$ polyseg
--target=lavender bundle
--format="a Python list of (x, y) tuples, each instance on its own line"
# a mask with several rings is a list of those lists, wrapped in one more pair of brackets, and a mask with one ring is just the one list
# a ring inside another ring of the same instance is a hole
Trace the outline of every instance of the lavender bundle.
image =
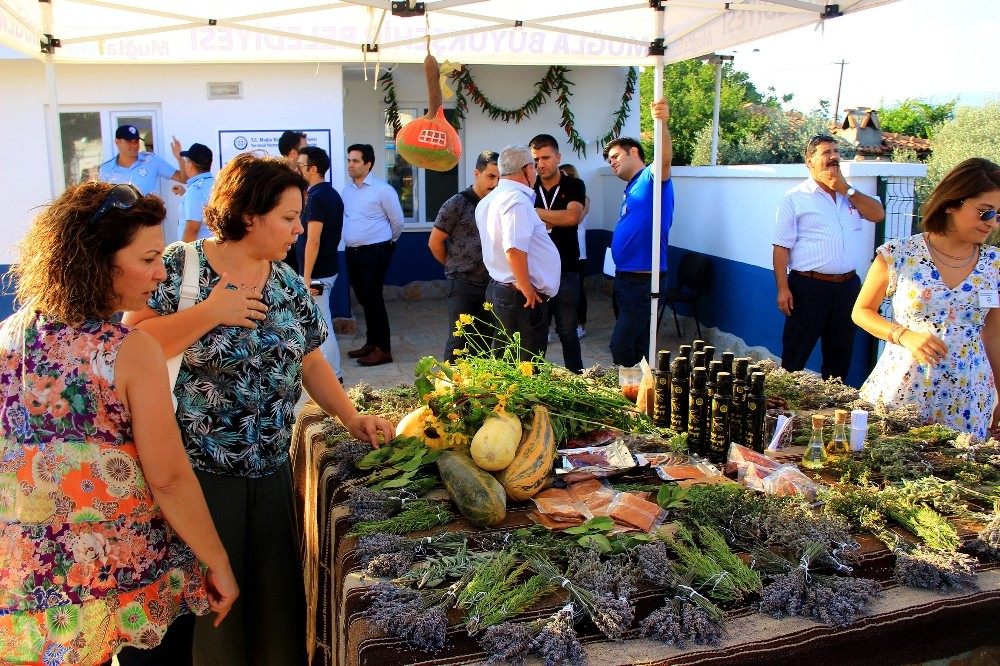
[(573, 604), (568, 604), (549, 618), (529, 623), (507, 622), (488, 628), (479, 644), (488, 655), (487, 665), (493, 665), (505, 662), (514, 666), (524, 666), (529, 653), (539, 653), (545, 666), (586, 666), (588, 660), (573, 626), (574, 620)]
[(881, 586), (874, 580), (819, 574), (810, 570), (811, 563), (822, 555), (823, 545), (818, 542), (806, 547), (797, 564), (766, 549), (755, 550), (754, 559), (765, 569), (778, 572), (764, 589), (759, 607), (760, 612), (778, 619), (788, 616), (802, 616), (827, 624), (845, 626), (853, 623), (859, 615), (867, 610), (875, 599), (882, 595)]
[(374, 577), (400, 578), (407, 574), (418, 556), (424, 556), (433, 553), (464, 551), (467, 546), (466, 535), (459, 533), (446, 533), (414, 539), (399, 535), (384, 533), (375, 533), (360, 538), (354, 549), (354, 553), (359, 559), (360, 564), (365, 565), (367, 574)]
[(431, 477), (420, 477), (411, 481), (406, 489), (395, 489), (375, 490), (365, 486), (354, 487), (349, 490), (347, 504), (350, 514), (350, 519), (354, 521), (376, 521), (387, 520), (432, 488), (437, 484), (437, 480)]
[(966, 544), (964, 549), (979, 558), (988, 561), (995, 561), (1000, 560), (1000, 502), (995, 502), (993, 516), (983, 529), (978, 533), (977, 537)]
[(899, 548), (895, 551), (896, 559), (894, 571), (894, 579), (901, 584), (910, 587), (942, 591), (976, 589), (974, 558), (955, 552), (937, 552), (921, 547), (911, 549)]
[(713, 603), (690, 586), (690, 579), (682, 579), (676, 572), (662, 541), (638, 546), (635, 553), (640, 573), (643, 579), (655, 585), (674, 589), (674, 596), (667, 599), (665, 605), (648, 616), (640, 623), (640, 634), (683, 648), (687, 642), (716, 645), (723, 634), (724, 613)]
[(333, 451), (332, 462), (327, 468), (327, 473), (336, 481), (344, 481), (360, 476), (364, 473), (357, 468), (357, 464), (372, 450), (371, 444), (355, 439), (345, 432), (342, 437), (333, 437), (328, 440), (330, 447)]
[(377, 583), (364, 597), (372, 599), (372, 605), (362, 614), (376, 627), (405, 641), (414, 648), (433, 653), (440, 651), (445, 643), (447, 627), (447, 609), (454, 605), (458, 594), (468, 579), (463, 578), (445, 590), (420, 591), (390, 583)]
[(548, 583), (558, 585), (566, 590), (574, 604), (581, 609), (607, 638), (617, 640), (627, 631), (634, 617), (635, 610), (633, 604), (629, 599), (606, 592), (593, 593), (561, 573), (549, 560), (540, 555), (535, 554), (528, 557), (529, 566)]

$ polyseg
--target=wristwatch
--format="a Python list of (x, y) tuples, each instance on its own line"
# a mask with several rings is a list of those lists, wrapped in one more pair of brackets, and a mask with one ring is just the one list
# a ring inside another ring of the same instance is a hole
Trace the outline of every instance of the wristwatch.
[(857, 192), (856, 190), (852, 185), (848, 184), (848, 188), (846, 192), (846, 197), (849, 198), (853, 196)]

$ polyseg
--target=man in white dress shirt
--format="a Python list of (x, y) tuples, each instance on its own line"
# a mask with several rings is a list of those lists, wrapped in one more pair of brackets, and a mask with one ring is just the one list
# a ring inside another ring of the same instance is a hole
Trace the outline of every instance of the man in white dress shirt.
[(348, 147), (347, 169), (349, 178), (342, 193), (345, 210), (345, 219), (343, 236), (346, 247), (345, 255), (349, 280), (358, 301), (364, 310), (367, 328), (365, 345), (347, 353), (362, 366), (374, 366), (392, 362), (389, 323), (383, 295), (384, 280), (396, 244), (402, 233), (404, 224), (402, 208), (397, 193), (390, 185), (371, 174), (375, 159), (373, 146), (366, 144), (355, 144)]
[(859, 192), (847, 182), (840, 169), (840, 157), (835, 139), (828, 135), (816, 135), (810, 139), (804, 153), (810, 177), (785, 194), (777, 209), (777, 221), (773, 245), (773, 265), (777, 287), (777, 306), (786, 317), (782, 340), (782, 367), (790, 371), (803, 369), (817, 342), (821, 340), (823, 378), (846, 377), (850, 367), (856, 327), (850, 317), (860, 286), (860, 280), (854, 269), (856, 258), (848, 253), (850, 236), (862, 233), (862, 219), (877, 223), (884, 218), (884, 209), (880, 201)]
[[(559, 290), (561, 266), (559, 253), (534, 207), (537, 173), (533, 156), (528, 146), (508, 146), (501, 151), (498, 162), (500, 177), (497, 187), (479, 202), (476, 211), (476, 221), (482, 244), (483, 260), (491, 279), (487, 287), (486, 299), (508, 335), (520, 334), (520, 344), (528, 358), (546, 353), (549, 319), (549, 301)], [(493, 350), (504, 345), (503, 333), (493, 339)]]

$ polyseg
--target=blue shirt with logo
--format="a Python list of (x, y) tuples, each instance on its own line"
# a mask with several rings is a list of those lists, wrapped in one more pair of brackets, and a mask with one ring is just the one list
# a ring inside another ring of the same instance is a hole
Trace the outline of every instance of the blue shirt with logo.
[[(181, 200), (177, 239), (182, 241), (183, 233), (188, 221), (194, 221), (203, 222), (204, 218), (203, 211), (209, 200), (214, 182), (214, 178), (210, 172), (204, 172), (191, 177), (186, 184), (186, 190)], [(202, 223), (198, 232), (197, 239), (213, 237), (213, 233)]]
[(152, 153), (144, 152), (139, 152), (137, 159), (130, 167), (124, 167), (118, 164), (118, 155), (102, 164), (99, 169), (99, 181), (111, 183), (130, 183), (134, 185), (145, 195), (156, 190), (158, 178), (170, 179), (178, 169)]

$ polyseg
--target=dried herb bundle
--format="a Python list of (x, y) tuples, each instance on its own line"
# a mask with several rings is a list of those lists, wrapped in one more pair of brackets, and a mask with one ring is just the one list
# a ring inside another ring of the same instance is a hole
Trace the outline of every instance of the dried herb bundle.
[(386, 416), (388, 418), (393, 415), (402, 416), (421, 405), (416, 389), (413, 385), (400, 383), (396, 387), (376, 389), (364, 382), (360, 382), (347, 390), (347, 394), (360, 413), (374, 413)]
[(973, 558), (954, 552), (934, 552), (921, 547), (907, 551), (904, 547), (896, 550), (896, 561), (894, 571), (894, 579), (901, 584), (910, 587), (935, 590), (943, 592), (976, 588), (974, 562)]
[(720, 641), (723, 633), (721, 618), (714, 616), (702, 606), (688, 598), (676, 596), (667, 601), (665, 605), (645, 618), (640, 625), (641, 635), (667, 643), (683, 649), (688, 643), (717, 645)]
[(754, 559), (767, 569), (784, 572), (774, 576), (771, 583), (764, 588), (759, 606), (760, 612), (778, 619), (788, 616), (804, 616), (823, 623), (844, 626), (853, 623), (859, 615), (867, 610), (876, 598), (882, 595), (882, 588), (877, 582), (868, 579), (823, 575), (810, 570), (811, 563), (822, 553), (823, 545), (815, 542), (804, 550), (798, 564), (765, 549), (754, 551)]
[(385, 520), (393, 516), (410, 503), (437, 485), (438, 481), (432, 477), (420, 477), (412, 480), (408, 488), (396, 490), (375, 490), (364, 486), (354, 487), (348, 490), (348, 507), (350, 514), (350, 519), (354, 521), (376, 521)]
[[(383, 533), (375, 533), (359, 539), (353, 552), (359, 559), (359, 563), (366, 566), (366, 574), (376, 577), (400, 578), (407, 574), (416, 558), (431, 553), (452, 552), (461, 552), (466, 549), (467, 539), (463, 533), (445, 533), (418, 539), (412, 539), (399, 535)], [(432, 585), (440, 584), (444, 578)]]
[(454, 605), (458, 593), (465, 584), (464, 578), (445, 590), (418, 591), (391, 583), (377, 583), (364, 597), (372, 600), (372, 604), (363, 614), (374, 626), (405, 641), (413, 647), (431, 653), (438, 652), (443, 648), (446, 637), (447, 623), (446, 610)]
[(343, 481), (361, 476), (363, 472), (358, 469), (357, 465), (372, 449), (371, 444), (355, 439), (345, 431), (330, 436), (326, 439), (328, 448), (333, 449), (332, 461), (325, 471), (336, 481)]
[(1000, 500), (994, 504), (994, 513), (990, 520), (978, 534), (976, 538), (967, 543), (963, 548), (982, 560), (996, 561), (1000, 560)]
[(858, 390), (845, 384), (838, 378), (823, 380), (821, 376), (809, 371), (800, 371), (790, 372), (780, 367), (773, 361), (766, 359), (758, 361), (761, 371), (765, 373), (765, 389), (768, 396), (777, 396), (783, 398), (788, 405), (800, 409), (818, 409), (830, 406), (840, 406), (858, 399)]
[(615, 640), (628, 630), (634, 617), (635, 610), (633, 604), (628, 598), (615, 596), (608, 593), (593, 593), (564, 575), (545, 556), (531, 555), (528, 559), (530, 567), (548, 583), (556, 585), (565, 589), (574, 605), (580, 608), (603, 634), (610, 639)]
[(447, 507), (446, 503), (421, 499), (408, 503), (407, 507), (400, 513), (388, 519), (373, 521), (360, 521), (355, 524), (346, 536), (364, 536), (381, 532), (391, 534), (403, 534), (431, 529), (436, 526), (447, 524), (455, 520), (455, 516)]
[(469, 583), (459, 596), (458, 605), (467, 611), (466, 629), (470, 636), (504, 621), (508, 618), (523, 612), (527, 607), (547, 594), (553, 588), (539, 575), (532, 576), (522, 583), (521, 578), (528, 566), (527, 562), (519, 564), (511, 553), (500, 552), (496, 554), (475, 570)]
[(490, 627), (480, 641), (480, 645), (488, 655), (487, 664), (498, 664), (504, 662), (517, 666), (523, 666), (530, 652), (538, 653), (542, 657), (544, 666), (586, 666), (587, 658), (573, 626), (574, 611), (571, 603), (548, 618), (529, 623), (520, 623), (508, 622)]
[(940, 552), (954, 552), (960, 546), (960, 541), (954, 528), (949, 521), (929, 507), (901, 502), (887, 502), (882, 509), (884, 514), (918, 537), (927, 548)]
[(679, 525), (674, 536), (662, 531), (658, 533), (677, 555), (684, 567), (684, 575), (691, 578), (696, 585), (709, 597), (723, 601), (740, 601), (748, 591), (741, 588), (736, 578), (698, 546), (691, 532), (684, 525)]

